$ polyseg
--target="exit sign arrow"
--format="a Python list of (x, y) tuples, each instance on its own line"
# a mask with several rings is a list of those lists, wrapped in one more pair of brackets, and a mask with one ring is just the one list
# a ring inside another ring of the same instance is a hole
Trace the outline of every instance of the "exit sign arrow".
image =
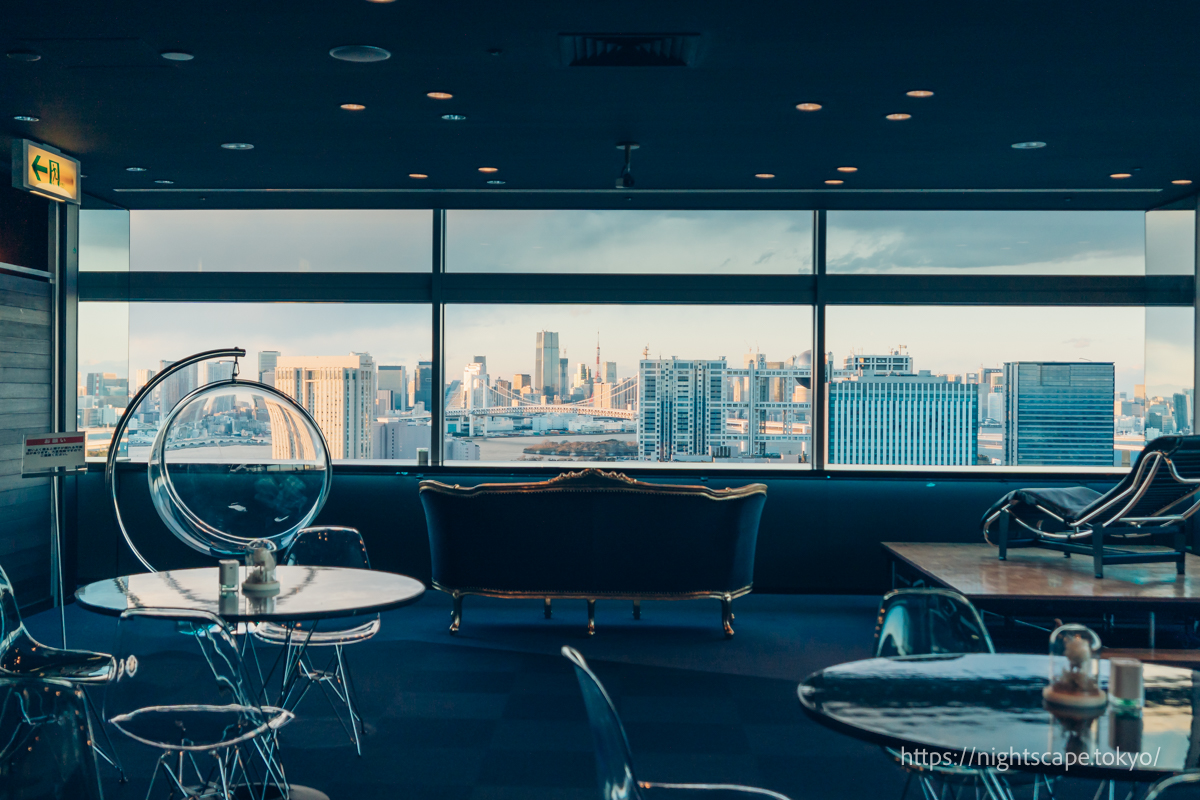
[(35, 179), (41, 180), (39, 173), (48, 173), (48, 168), (40, 165), (41, 154), (36, 155), (31, 165), (31, 168), (35, 176)]

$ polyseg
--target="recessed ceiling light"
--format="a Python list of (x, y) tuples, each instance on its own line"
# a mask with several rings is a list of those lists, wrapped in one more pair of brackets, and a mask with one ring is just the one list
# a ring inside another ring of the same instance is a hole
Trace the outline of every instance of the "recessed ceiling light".
[(933, 96), (934, 92), (926, 90), (914, 90), (906, 92), (906, 96), (917, 98), (927, 98)]
[(386, 60), (391, 57), (391, 53), (385, 49), (373, 46), (361, 45), (348, 45), (332, 48), (329, 52), (330, 56), (339, 60), (360, 63), (376, 62)]
[(160, 53), (161, 57), (167, 60), (179, 62), (184, 62), (194, 60), (194, 55), (186, 52), (178, 51), (167, 51)]
[(836, 179), (825, 180), (825, 184), (832, 185), (840, 185), (844, 183), (844, 180)]
[(11, 51), (6, 54), (9, 59), (22, 62), (34, 62), (41, 59), (41, 55), (31, 51)]
[(840, 167), (836, 168), (838, 172), (849, 173), (857, 172), (858, 168), (856, 167), (852, 167), (846, 166), (848, 167)]
[(249, 143), (237, 142), (232, 142), (228, 143), (224, 143), (220, 145), (223, 149), (234, 150), (249, 150), (254, 149), (254, 145)]
[(454, 96), (450, 93), (437, 91), (432, 91), (427, 93), (427, 97), (434, 99), (441, 100), (447, 100), (452, 98)]
[(155, 180), (154, 183), (159, 184), (170, 185), (174, 184), (174, 181), (170, 180), (160, 179), (162, 180)]
[(463, 121), (467, 119), (466, 115), (456, 114), (445, 114), (441, 115), (441, 119), (449, 121)]
[(407, 176), (412, 179), (427, 179), (429, 175), (421, 173), (411, 173)]
[(481, 167), (477, 170), (483, 173), (494, 173), (499, 171), (498, 168), (492, 167)]
[(504, 185), (506, 182), (503, 180), (494, 179), (486, 181), (490, 185)]
[(365, 110), (366, 106), (361, 104), (353, 103), (345, 103), (340, 105), (340, 108), (345, 110), (352, 111), (358, 111)]
[(822, 105), (817, 103), (807, 102), (796, 104), (796, 109), (799, 110), (809, 112), (817, 111), (822, 109)]
[(1131, 177), (1131, 173), (1114, 173), (1110, 175), (1110, 178), (1117, 179), (1126, 179)]
[(1022, 142), (1014, 143), (1010, 146), (1014, 149), (1023, 150), (1027, 150), (1044, 148), (1047, 144), (1045, 142), (1037, 141), (1028, 141), (1026, 142)]
[(757, 173), (753, 176), (759, 179), (771, 179), (775, 178), (775, 174), (769, 173)]
[(40, 121), (40, 118), (35, 116), (29, 115), (17, 115), (12, 118), (16, 121), (35, 123)]
[(366, 0), (369, 2), (380, 4), (384, 4), (394, 2), (394, 0)]
[(147, 168), (135, 166), (124, 168), (127, 170), (125, 171), (138, 173), (147, 171)]
[(1177, 185), (1190, 185), (1193, 181), (1186, 179), (1180, 179), (1178, 180), (1174, 180), (1170, 183)]
[(911, 118), (911, 114), (901, 113), (895, 113), (886, 115), (886, 119), (894, 121), (898, 121), (907, 120)]

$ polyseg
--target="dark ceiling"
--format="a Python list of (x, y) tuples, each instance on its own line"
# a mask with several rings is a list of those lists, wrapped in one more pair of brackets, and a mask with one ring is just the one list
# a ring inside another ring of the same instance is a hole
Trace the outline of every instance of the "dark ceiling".
[[(0, 128), (6, 136), (42, 140), (82, 160), (89, 200), (133, 208), (260, 207), (492, 207), (1155, 208), (1190, 196), (1194, 187), (1172, 185), (1174, 179), (1200, 179), (1200, 62), (1195, 55), (1200, 3), (954, 2), (715, 3), (620, 0), (605, 2), (371, 2), (352, 0), (173, 3), (9, 2), (0, 31), (0, 49), (41, 55), (35, 62), (0, 56)], [(566, 66), (563, 34), (682, 34), (689, 66)], [(388, 49), (390, 60), (351, 64), (329, 57), (330, 48), (359, 43)], [(634, 139), (632, 191), (613, 188), (623, 160), (616, 142)], [(158, 55), (171, 49), (192, 53), (191, 62), (169, 62)], [(253, 151), (224, 151), (224, 142), (252, 142)], [(1014, 150), (1011, 143), (1045, 141), (1043, 149)], [(820, 102), (820, 112), (798, 112), (798, 102)], [(930, 99), (905, 96), (917, 88), (936, 92)], [(453, 93), (451, 100), (429, 99), (429, 90)], [(341, 103), (363, 103), (364, 111), (343, 111)], [(14, 115), (38, 116), (37, 124), (13, 121)], [(907, 121), (887, 121), (889, 113), (911, 113)], [(838, 175), (837, 166), (856, 166), (858, 173)], [(443, 121), (446, 113), (466, 115), (466, 121)]]

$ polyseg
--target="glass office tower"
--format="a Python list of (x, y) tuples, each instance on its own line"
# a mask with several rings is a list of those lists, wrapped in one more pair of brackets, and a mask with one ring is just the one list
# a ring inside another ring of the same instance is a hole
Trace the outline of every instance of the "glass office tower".
[(1073, 362), (1010, 362), (1005, 364), (1005, 462), (1009, 465), (1052, 466), (1113, 466), (1115, 363)]

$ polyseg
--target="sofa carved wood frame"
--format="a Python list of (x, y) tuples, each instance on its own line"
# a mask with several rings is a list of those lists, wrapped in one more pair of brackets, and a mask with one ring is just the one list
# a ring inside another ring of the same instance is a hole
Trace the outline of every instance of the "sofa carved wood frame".
[(466, 487), (426, 479), (418, 486), (429, 529), (434, 587), (453, 597), (451, 634), (460, 629), (463, 597), (473, 595), (503, 598), (543, 598), (545, 618), (550, 619), (553, 599), (586, 599), (589, 636), (595, 633), (595, 603), (599, 599), (633, 601), (633, 619), (640, 619), (642, 600), (718, 599), (725, 636), (733, 636), (732, 601), (752, 591), (754, 550), (767, 487), (761, 483), (723, 489), (642, 482), (620, 473), (589, 468), (537, 482), (487, 483)]

